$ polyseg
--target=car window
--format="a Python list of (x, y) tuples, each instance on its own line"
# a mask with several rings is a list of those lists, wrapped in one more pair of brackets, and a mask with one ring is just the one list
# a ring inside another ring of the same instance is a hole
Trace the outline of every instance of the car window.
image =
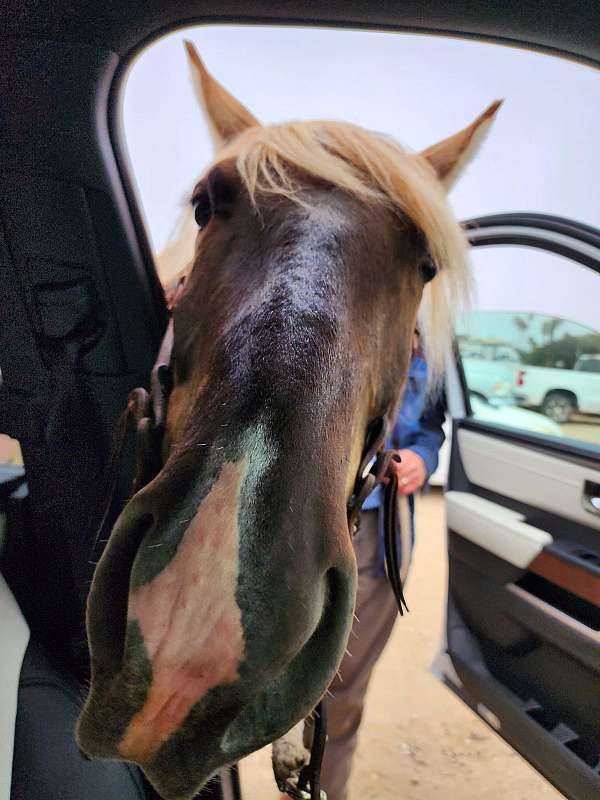
[(574, 368), (583, 372), (600, 373), (600, 356), (584, 356), (578, 360)]
[(594, 131), (598, 129), (597, 72), (586, 66), (526, 50), (445, 37), (384, 32), (252, 26), (217, 25), (181, 31), (166, 36), (142, 52), (129, 71), (123, 99), (123, 123), (130, 161), (156, 254), (169, 245), (183, 206), (196, 180), (214, 156), (211, 136), (193, 92), (182, 40), (192, 40), (211, 71), (266, 124), (295, 119), (340, 119), (389, 134), (414, 149), (420, 150), (464, 127), (494, 99), (506, 99), (482, 150), (452, 192), (451, 201), (459, 219), (522, 208), (559, 215), (596, 225), (600, 222), (597, 188), (600, 183), (600, 163)]
[(460, 317), (456, 328), (458, 350), (469, 395), (472, 416), (479, 420), (581, 444), (600, 450), (600, 331), (590, 323), (597, 317), (597, 298), (600, 291), (600, 275), (567, 259), (545, 252), (523, 247), (496, 246), (474, 249), (473, 256), (477, 286), (475, 308)]

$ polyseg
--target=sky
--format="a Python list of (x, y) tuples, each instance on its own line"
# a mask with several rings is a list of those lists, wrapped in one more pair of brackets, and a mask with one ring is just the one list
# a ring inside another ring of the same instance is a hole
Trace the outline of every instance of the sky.
[[(160, 251), (166, 244), (196, 179), (213, 157), (208, 130), (192, 91), (182, 42), (185, 37), (194, 42), (210, 71), (264, 123), (298, 119), (340, 119), (390, 134), (414, 150), (421, 149), (465, 127), (496, 98), (506, 99), (483, 147), (449, 197), (458, 219), (499, 212), (525, 210), (561, 215), (600, 227), (600, 158), (598, 148), (600, 113), (600, 73), (587, 66), (542, 54), (497, 45), (426, 35), (294, 28), (207, 26), (169, 35), (144, 51), (132, 65), (123, 97), (126, 144), (154, 249)], [(522, 248), (477, 248), (475, 262), (481, 306), (555, 314), (599, 329), (600, 277), (561, 258)]]

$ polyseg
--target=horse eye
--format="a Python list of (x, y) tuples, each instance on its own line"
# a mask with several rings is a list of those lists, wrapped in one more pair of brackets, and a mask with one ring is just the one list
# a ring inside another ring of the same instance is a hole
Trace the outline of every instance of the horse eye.
[(437, 274), (437, 267), (431, 256), (427, 255), (421, 263), (421, 271), (424, 282), (427, 283), (431, 281)]
[(195, 220), (200, 230), (208, 224), (212, 215), (212, 206), (208, 190), (206, 190), (193, 198)]

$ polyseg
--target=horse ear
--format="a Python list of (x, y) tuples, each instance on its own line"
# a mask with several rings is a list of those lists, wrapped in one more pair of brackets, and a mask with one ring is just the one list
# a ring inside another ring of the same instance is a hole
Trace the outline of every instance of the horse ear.
[(499, 100), (493, 103), (468, 127), (454, 135), (433, 145), (421, 152), (421, 156), (427, 159), (448, 191), (450, 190), (467, 165), (475, 155), (487, 134), (493, 120), (503, 101)]
[(188, 41), (184, 41), (191, 69), (193, 85), (197, 96), (209, 123), (216, 148), (221, 147), (234, 137), (250, 127), (260, 126), (259, 121), (210, 74), (206, 68), (194, 45)]

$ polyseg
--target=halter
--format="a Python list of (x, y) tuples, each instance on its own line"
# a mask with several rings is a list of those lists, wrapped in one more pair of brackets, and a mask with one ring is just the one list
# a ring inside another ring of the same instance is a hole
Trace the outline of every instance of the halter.
[[(92, 563), (96, 563), (100, 554), (99, 550), (106, 539), (118, 480), (119, 466), (130, 423), (136, 422), (136, 473), (133, 485), (133, 493), (139, 491), (157, 475), (162, 467), (162, 444), (170, 394), (173, 385), (172, 374), (172, 354), (174, 342), (173, 319), (171, 315), (151, 375), (149, 394), (142, 386), (131, 391), (116, 437), (116, 445), (111, 456), (109, 470), (110, 481), (102, 519), (96, 538)], [(387, 433), (387, 424), (384, 417), (378, 417), (369, 426), (353, 492), (347, 506), (347, 517), (350, 534), (354, 537), (359, 529), (361, 507), (366, 499), (377, 486), (386, 482), (384, 496), (384, 533), (386, 572), (396, 599), (400, 616), (408, 609), (404, 596), (399, 565), (397, 542), (399, 530), (399, 518), (396, 508), (398, 477), (390, 465), (401, 460), (395, 452), (384, 450)], [(280, 791), (297, 800), (326, 800), (326, 793), (320, 789), (320, 772), (326, 744), (326, 703), (322, 698), (314, 709), (314, 726), (309, 762), (301, 769), (297, 783), (289, 779), (279, 786)]]

